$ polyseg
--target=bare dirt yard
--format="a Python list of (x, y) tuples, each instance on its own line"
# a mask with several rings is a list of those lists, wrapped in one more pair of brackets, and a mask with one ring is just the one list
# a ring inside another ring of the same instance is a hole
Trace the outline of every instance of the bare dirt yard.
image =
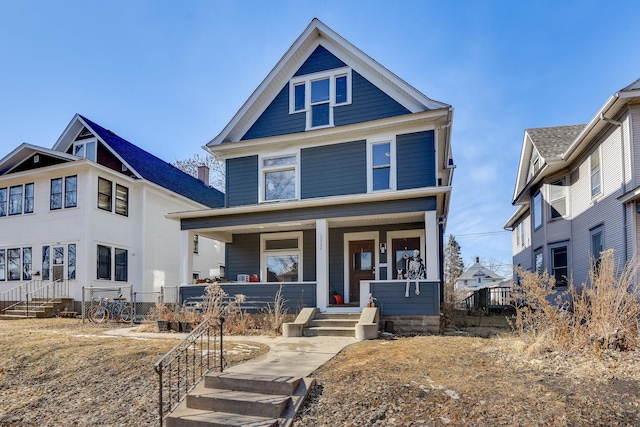
[(349, 346), (315, 373), (317, 384), (296, 422), (296, 426), (615, 426), (640, 426), (640, 352), (607, 352), (598, 354), (564, 355), (556, 353), (532, 354), (522, 349), (522, 342), (510, 336), (486, 338), (467, 336), (417, 336), (366, 341)]
[[(508, 335), (483, 338), (471, 335), (491, 336), (495, 330), (487, 327), (471, 327), (462, 335), (401, 337), (388, 335), (380, 339), (352, 344), (314, 373), (317, 383), (294, 426), (640, 426), (640, 352), (604, 352), (569, 355), (525, 349), (522, 342)], [(0, 321), (0, 426), (144, 426), (157, 424), (157, 386), (152, 364), (177, 342), (172, 339), (137, 339), (106, 336), (105, 327), (82, 323), (76, 319), (48, 319), (31, 321)], [(247, 343), (226, 342), (227, 359), (232, 364), (255, 356), (267, 350), (249, 339)]]
[[(138, 339), (105, 335), (105, 331), (118, 325), (83, 324), (80, 319), (55, 319), (0, 321), (0, 426), (145, 426), (158, 424), (158, 392), (157, 377), (153, 368), (154, 363), (177, 343), (176, 339)], [(225, 343), (226, 361), (231, 365), (266, 352), (267, 348), (258, 343)]]

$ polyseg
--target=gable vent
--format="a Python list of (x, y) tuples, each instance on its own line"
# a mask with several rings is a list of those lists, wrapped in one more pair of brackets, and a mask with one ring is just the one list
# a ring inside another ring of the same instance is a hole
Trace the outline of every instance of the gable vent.
[(79, 140), (93, 137), (93, 134), (85, 127), (83, 127), (82, 131), (79, 133), (76, 139), (76, 141)]
[(35, 154), (37, 155), (34, 155), (33, 160), (34, 163), (39, 163), (40, 157), (39, 159), (39, 155)]
[(124, 164), (122, 164), (121, 169), (122, 172), (126, 172), (128, 169), (126, 165)]

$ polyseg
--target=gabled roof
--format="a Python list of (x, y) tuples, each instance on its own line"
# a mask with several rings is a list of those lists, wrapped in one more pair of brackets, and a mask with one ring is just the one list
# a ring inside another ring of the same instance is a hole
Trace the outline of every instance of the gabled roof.
[(140, 148), (99, 125), (82, 116), (79, 116), (89, 129), (119, 156), (131, 171), (143, 178), (169, 190), (209, 207), (222, 207), (224, 203), (224, 195), (219, 191), (205, 184), (201, 181)]
[[(598, 111), (589, 123), (585, 124), (531, 129), (526, 129), (524, 137), (512, 203), (515, 204), (525, 202), (529, 199), (525, 191), (532, 185), (539, 183), (542, 179), (566, 168), (588, 147), (590, 142), (612, 124), (631, 99), (640, 100), (640, 78), (634, 82), (612, 95)], [(534, 152), (534, 148), (540, 153), (542, 164), (537, 174), (533, 177), (529, 175), (529, 163)]]
[(479, 277), (487, 278), (485, 279), (489, 280), (498, 281), (505, 278), (492, 271), (480, 264), (477, 259), (476, 262), (463, 273), (456, 281), (475, 280)]
[(306, 60), (320, 44), (337, 58), (347, 64), (406, 108), (413, 113), (418, 112), (452, 108), (447, 104), (430, 99), (375, 61), (316, 18), (314, 18), (308, 26), (253, 93), (219, 135), (214, 138), (206, 145), (211, 147), (224, 142), (232, 142), (239, 141), (246, 132), (268, 106)]
[(10, 153), (0, 160), (0, 176), (10, 172), (15, 168), (22, 164), (27, 159), (36, 154), (43, 154), (60, 160), (60, 162), (79, 160), (79, 157), (69, 154), (38, 146), (26, 143), (23, 143)]

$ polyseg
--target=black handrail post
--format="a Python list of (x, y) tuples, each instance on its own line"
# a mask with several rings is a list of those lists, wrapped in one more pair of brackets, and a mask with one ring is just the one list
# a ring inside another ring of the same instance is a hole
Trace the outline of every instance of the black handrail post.
[(223, 346), (223, 326), (225, 319), (224, 317), (220, 317), (220, 327), (219, 331), (220, 341), (220, 372), (223, 372), (224, 368), (224, 364), (223, 359), (224, 361)]

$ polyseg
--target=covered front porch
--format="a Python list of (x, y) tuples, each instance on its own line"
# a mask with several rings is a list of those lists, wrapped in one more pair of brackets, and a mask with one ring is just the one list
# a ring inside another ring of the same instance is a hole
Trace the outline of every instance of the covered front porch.
[(290, 294), (291, 313), (297, 313), (304, 308), (312, 307), (328, 313), (358, 313), (371, 305), (378, 307), (382, 316), (438, 316), (442, 292), (441, 276), (443, 225), (437, 208), (440, 197), (414, 193), (411, 197), (381, 201), (370, 199), (359, 201), (347, 197), (329, 206), (316, 200), (235, 207), (196, 212), (175, 213), (168, 216), (180, 220), (182, 232), (181, 278), (184, 285), (192, 283), (192, 243), (196, 234), (225, 242), (225, 277), (220, 283), (228, 294), (247, 293), (265, 296), (281, 285)]

